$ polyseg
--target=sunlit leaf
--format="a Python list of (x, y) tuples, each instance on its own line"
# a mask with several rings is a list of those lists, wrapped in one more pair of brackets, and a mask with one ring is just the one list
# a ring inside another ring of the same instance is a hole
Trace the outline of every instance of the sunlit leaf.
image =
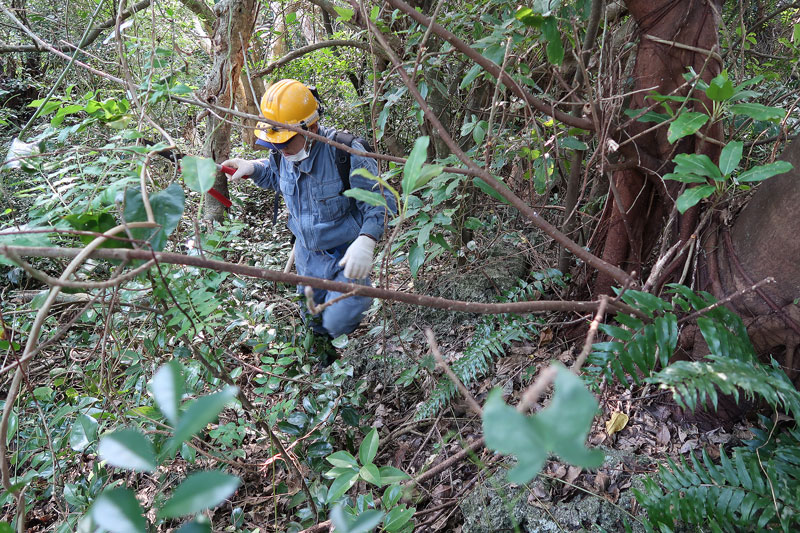
[(147, 525), (142, 510), (133, 492), (126, 488), (115, 488), (103, 492), (95, 501), (91, 508), (91, 515), (95, 522), (110, 533), (145, 533)]
[(70, 432), (70, 447), (74, 450), (80, 452), (84, 451), (90, 444), (96, 440), (97, 434), (98, 422), (92, 417), (82, 414), (78, 414)]
[(169, 518), (184, 516), (215, 507), (231, 496), (239, 486), (241, 481), (238, 477), (218, 471), (213, 470), (194, 473), (188, 476), (175, 490), (170, 498), (159, 511), (159, 516)]
[(201, 193), (205, 193), (213, 187), (217, 172), (217, 167), (215, 162), (209, 158), (194, 156), (186, 156), (181, 159), (181, 169), (182, 175), (186, 184), (191, 190)]
[(152, 444), (149, 439), (133, 428), (124, 428), (105, 435), (101, 439), (98, 451), (101, 458), (113, 466), (141, 472), (152, 472), (156, 470), (157, 465), (155, 453)]
[(174, 426), (178, 425), (179, 415), (179, 407), (184, 391), (184, 382), (182, 372), (182, 367), (178, 361), (173, 360), (159, 367), (150, 384), (151, 390), (160, 410), (170, 423)]
[(502, 401), (502, 392), (499, 388), (491, 391), (484, 407), (483, 425), (487, 448), (517, 457), (517, 464), (509, 473), (509, 480), (518, 483), (527, 483), (540, 471), (549, 453), (554, 453), (566, 462), (585, 467), (598, 467), (604, 456), (599, 450), (590, 450), (585, 447), (585, 442), (598, 406), (597, 401), (585, 387), (580, 379), (559, 364), (555, 380), (555, 391), (549, 406), (535, 415), (525, 416)]

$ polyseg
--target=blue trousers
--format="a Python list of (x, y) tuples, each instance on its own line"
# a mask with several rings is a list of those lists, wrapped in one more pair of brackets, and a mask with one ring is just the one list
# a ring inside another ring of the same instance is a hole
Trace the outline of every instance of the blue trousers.
[[(352, 296), (337, 302), (323, 310), (320, 316), (311, 316), (303, 302), (303, 314), (310, 326), (315, 332), (329, 335), (334, 338), (343, 334), (348, 334), (357, 328), (363, 317), (364, 312), (371, 306), (372, 298), (363, 296)], [(310, 251), (295, 241), (295, 265), (299, 275), (314, 277), (336, 281), (360, 284), (370, 286), (370, 281), (368, 277), (361, 280), (353, 280), (344, 276), (344, 268), (338, 265), (350, 243), (331, 250), (321, 251)], [(314, 302), (318, 305), (334, 299), (344, 293), (314, 288)], [(298, 292), (302, 295), (305, 287), (298, 285)]]

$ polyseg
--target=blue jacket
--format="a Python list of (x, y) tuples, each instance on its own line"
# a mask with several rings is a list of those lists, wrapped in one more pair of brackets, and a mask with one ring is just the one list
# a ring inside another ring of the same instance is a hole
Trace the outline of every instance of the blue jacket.
[[(259, 187), (281, 191), (289, 213), (288, 226), (301, 245), (312, 251), (329, 250), (352, 242), (362, 233), (379, 240), (383, 234), (387, 209), (354, 200), (343, 195), (344, 185), (340, 177), (335, 160), (336, 149), (331, 145), (320, 142), (313, 142), (309, 157), (298, 163), (292, 163), (281, 157), (278, 169), (271, 158), (256, 162), (252, 179)], [(378, 191), (378, 183), (351, 172), (358, 168), (365, 168), (374, 175), (378, 173), (376, 160), (351, 154), (351, 166), (350, 187)], [(396, 213), (396, 202), (390, 191), (383, 191), (391, 212)], [(318, 133), (330, 139), (334, 138), (335, 130), (320, 125)], [(354, 141), (351, 148), (366, 151), (360, 143)]]

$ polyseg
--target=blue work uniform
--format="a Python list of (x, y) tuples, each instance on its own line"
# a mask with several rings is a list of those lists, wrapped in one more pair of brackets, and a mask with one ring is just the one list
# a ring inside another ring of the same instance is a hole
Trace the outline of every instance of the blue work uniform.
[[(338, 265), (349, 245), (360, 235), (367, 235), (378, 241), (383, 235), (387, 209), (354, 200), (343, 195), (344, 186), (336, 164), (336, 150), (332, 145), (313, 141), (309, 157), (295, 164), (280, 156), (277, 166), (273, 157), (255, 163), (255, 170), (252, 176), (254, 183), (260, 187), (280, 191), (284, 198), (288, 212), (288, 227), (295, 236), (295, 263), (298, 274), (336, 281), (370, 284), (369, 277), (359, 280), (344, 278), (344, 268)], [(315, 331), (328, 334), (334, 337), (352, 332), (359, 324), (372, 299), (364, 296), (355, 296), (341, 300), (323, 310), (321, 324), (312, 322), (311, 326)], [(350, 187), (377, 191), (377, 182), (352, 173), (355, 169), (364, 168), (377, 176), (377, 163), (374, 159), (351, 154)], [(343, 293), (314, 289), (314, 302), (319, 304), (332, 300)], [(333, 140), (335, 130), (320, 125), (318, 134)], [(396, 212), (396, 203), (390, 192), (383, 191), (391, 212)], [(352, 148), (367, 151), (358, 141), (353, 141)], [(302, 295), (304, 287), (300, 286), (297, 291)]]

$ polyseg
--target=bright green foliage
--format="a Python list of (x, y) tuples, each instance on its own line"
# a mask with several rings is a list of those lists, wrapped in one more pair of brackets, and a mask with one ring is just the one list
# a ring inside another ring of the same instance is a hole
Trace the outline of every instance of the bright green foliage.
[(800, 437), (796, 428), (781, 446), (769, 450), (761, 448), (757, 456), (754, 450), (743, 447), (734, 448), (730, 456), (724, 450), (720, 449), (720, 464), (715, 464), (704, 450), (700, 461), (694, 453), (690, 454), (691, 465), (682, 457), (680, 466), (671, 460), (659, 469), (660, 486), (650, 479), (646, 480), (642, 491), (635, 490), (639, 502), (646, 508), (650, 525), (663, 531), (672, 531), (677, 521), (696, 525), (712, 531), (753, 531), (768, 530), (796, 531), (800, 525)]
[[(379, 438), (377, 429), (373, 428), (365, 437), (359, 447), (357, 459), (347, 451), (340, 450), (325, 458), (334, 467), (325, 472), (324, 477), (334, 479), (327, 492), (327, 504), (336, 503), (332, 509), (330, 518), (338, 530), (353, 533), (370, 531), (383, 521), (383, 530), (392, 533), (407, 533), (413, 531), (414, 523), (411, 519), (416, 510), (398, 502), (403, 493), (399, 483), (409, 478), (402, 470), (390, 466), (378, 467), (373, 463), (378, 450)], [(377, 488), (387, 487), (379, 503), (383, 510), (369, 509), (377, 506), (370, 493), (358, 496), (355, 507), (335, 502), (341, 502), (346, 492), (360, 479)]]
[[(463, 356), (449, 365), (451, 369), (464, 385), (468, 386), (487, 373), (493, 360), (504, 355), (506, 347), (513, 342), (527, 340), (538, 334), (538, 330), (532, 323), (521, 317), (510, 315), (487, 315), (477, 326), (471, 342), (465, 349)], [(442, 377), (428, 399), (418, 407), (416, 419), (433, 418), (458, 393), (455, 385), (446, 377)], [(534, 285), (521, 284), (519, 287), (507, 294), (506, 301), (524, 300), (534, 289)]]
[[(742, 393), (748, 398), (764, 400), (772, 409), (789, 411), (796, 419), (800, 413), (800, 395), (778, 364), (766, 365), (758, 361), (740, 318), (723, 306), (707, 310), (716, 300), (707, 293), (696, 293), (682, 285), (669, 285), (673, 295), (671, 303), (649, 294), (628, 291), (622, 297), (625, 302), (647, 315), (647, 321), (625, 314), (617, 314), (617, 321), (625, 327), (608, 325), (602, 330), (614, 340), (595, 344), (591, 361), (612, 380), (615, 376), (625, 383), (646, 381), (671, 390), (675, 401), (687, 409), (709, 406), (716, 408), (719, 394), (731, 394), (737, 401)], [(647, 480), (643, 491), (637, 493), (637, 499), (647, 511), (653, 527), (670, 532), (679, 521), (716, 531), (731, 531), (777, 529), (794, 532), (800, 523), (798, 503), (800, 496), (800, 431), (795, 426), (786, 433), (758, 432), (761, 441), (750, 443), (748, 448), (734, 448), (730, 456), (721, 449), (720, 465), (715, 465), (704, 451), (702, 460), (691, 454), (691, 465), (682, 457), (680, 466), (671, 461), (659, 470), (660, 487), (654, 480)], [(675, 318), (677, 312), (702, 311), (697, 323), (711, 353), (701, 361), (681, 361), (668, 364), (677, 339), (678, 324)], [(659, 373), (653, 373), (658, 364), (664, 367)], [(767, 428), (773, 422), (765, 421)]]
[[(185, 385), (182, 378), (184, 374), (180, 364), (174, 361), (160, 367), (150, 386), (159, 407), (164, 406), (164, 416), (177, 427), (171, 439), (159, 443), (161, 448), (157, 456), (152, 439), (131, 427), (122, 428), (101, 437), (98, 451), (101, 458), (109, 464), (117, 467), (140, 472), (155, 472), (158, 466), (170, 458), (178, 448), (216, 418), (225, 406), (232, 401), (237, 392), (237, 387), (227, 387), (219, 392), (192, 400), (184, 411), (180, 411), (179, 405)], [(234, 493), (240, 482), (238, 477), (212, 470), (193, 473), (178, 485), (170, 498), (158, 508), (158, 518), (175, 518), (190, 515), (206, 509), (215, 507)], [(146, 522), (133, 490), (117, 487), (104, 490), (93, 504), (90, 514), (94, 521), (108, 531), (141, 532), (146, 531)]]
[(181, 159), (181, 169), (184, 180), (187, 186), (192, 190), (200, 193), (204, 193), (211, 189), (214, 183), (217, 172), (216, 164), (213, 159), (193, 156), (186, 156)]
[(551, 452), (566, 462), (587, 468), (599, 467), (603, 460), (603, 453), (598, 450), (590, 450), (585, 447), (585, 441), (598, 408), (597, 400), (584, 386), (580, 379), (558, 363), (554, 393), (550, 404), (543, 410), (531, 416), (526, 416), (505, 403), (500, 389), (495, 389), (490, 393), (485, 405), (483, 415), (483, 427), (487, 448), (515, 456), (518, 464), (508, 472), (509, 481), (522, 484), (527, 483), (538, 474)]
[(726, 354), (712, 354), (702, 361), (677, 361), (653, 376), (652, 380), (671, 390), (674, 398), (681, 405), (691, 410), (701, 406), (710, 404), (717, 408), (718, 394), (732, 394), (738, 403), (741, 390), (748, 399), (760, 397), (772, 405), (792, 413), (796, 419), (800, 414), (800, 395), (783, 370), (775, 362), (772, 367), (759, 363), (754, 357), (738, 359)]
[(618, 314), (615, 318), (623, 327), (610, 324), (602, 324), (599, 329), (613, 340), (595, 343), (588, 361), (589, 372), (604, 372), (609, 379), (617, 379), (624, 384), (639, 383), (653, 372), (658, 364), (665, 366), (674, 352), (677, 342), (677, 319), (668, 303), (650, 294), (637, 291), (626, 291), (621, 299), (646, 314), (651, 320), (646, 323), (642, 319), (626, 314)]
[[(134, 238), (148, 241), (154, 251), (160, 251), (164, 249), (167, 238), (176, 228), (183, 214), (185, 202), (185, 194), (182, 188), (174, 182), (164, 190), (149, 195), (149, 200), (155, 221), (162, 227), (154, 229), (139, 228), (130, 230)], [(146, 221), (147, 217), (140, 189), (127, 189), (125, 193), (125, 204), (123, 216), (126, 222)]]
[(240, 478), (217, 471), (204, 471), (191, 474), (177, 487), (170, 498), (159, 511), (160, 516), (170, 518), (180, 517), (207, 509), (215, 507), (233, 494), (240, 484)]

